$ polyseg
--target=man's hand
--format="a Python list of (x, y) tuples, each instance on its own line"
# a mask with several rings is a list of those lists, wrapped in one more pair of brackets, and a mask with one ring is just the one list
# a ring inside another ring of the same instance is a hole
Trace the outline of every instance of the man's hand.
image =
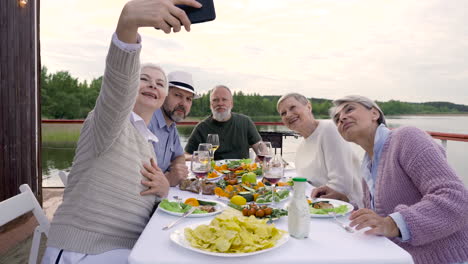
[(312, 190), (311, 197), (314, 198), (325, 198), (341, 200), (346, 202), (350, 202), (349, 201), (348, 197), (344, 194), (333, 189), (327, 186), (320, 186), (322, 187), (315, 188)]
[(126, 43), (136, 43), (137, 33), (139, 27), (154, 27), (162, 30), (166, 33), (170, 33), (172, 28), (173, 32), (180, 32), (182, 24), (188, 32), (190, 29), (190, 21), (185, 12), (181, 9), (175, 6), (175, 4), (182, 4), (198, 8), (202, 7), (200, 3), (194, 0), (134, 0), (128, 2), (124, 7), (121, 13), (116, 30), (117, 35), (120, 40)]
[(380, 235), (388, 237), (396, 237), (400, 235), (400, 231), (396, 224), (390, 216), (382, 217), (377, 214), (373, 211), (369, 209), (359, 209), (351, 214), (350, 219), (351, 221), (350, 226), (358, 230), (368, 227), (370, 227), (370, 230), (365, 231), (365, 235), (366, 234)]
[(156, 195), (162, 198), (167, 197), (169, 190), (169, 182), (166, 177), (161, 170), (156, 164), (153, 158), (151, 158), (150, 163), (143, 163), (144, 169), (141, 170), (141, 174), (149, 180), (142, 180), (141, 183), (149, 188), (139, 194), (143, 195)]
[(186, 152), (184, 153), (185, 161), (191, 161), (192, 159), (192, 154), (190, 154)]
[(171, 164), (170, 168), (168, 172), (166, 172), (166, 178), (167, 178), (169, 182), (171, 187), (176, 186), (183, 180), (186, 179), (189, 173), (188, 167), (183, 163), (174, 163), (176, 164)]

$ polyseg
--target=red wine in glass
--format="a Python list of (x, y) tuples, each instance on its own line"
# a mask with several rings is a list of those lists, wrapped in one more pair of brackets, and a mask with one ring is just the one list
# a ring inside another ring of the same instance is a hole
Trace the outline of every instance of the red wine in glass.
[(206, 171), (192, 171), (194, 174), (198, 179), (202, 179), (206, 177), (207, 173)]
[(264, 176), (270, 183), (274, 184), (278, 183), (281, 179), (281, 176), (277, 177), (278, 176), (273, 176), (273, 177), (269, 175), (268, 176)]
[(260, 159), (259, 160), (263, 162), (263, 161), (268, 162), (272, 159), (272, 156), (270, 155), (265, 155), (259, 154), (256, 156)]
[(257, 156), (260, 161), (263, 162), (264, 161), (265, 155), (258, 154)]

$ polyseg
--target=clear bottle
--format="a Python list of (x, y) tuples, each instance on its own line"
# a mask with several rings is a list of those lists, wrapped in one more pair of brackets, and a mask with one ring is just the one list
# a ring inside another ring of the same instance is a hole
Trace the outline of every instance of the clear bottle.
[(294, 184), (294, 188), (293, 197), (288, 207), (288, 231), (291, 236), (296, 238), (301, 239), (307, 238), (309, 234), (310, 224), (310, 213), (309, 206), (305, 194), (305, 185), (307, 180), (304, 178), (297, 177), (293, 178)]

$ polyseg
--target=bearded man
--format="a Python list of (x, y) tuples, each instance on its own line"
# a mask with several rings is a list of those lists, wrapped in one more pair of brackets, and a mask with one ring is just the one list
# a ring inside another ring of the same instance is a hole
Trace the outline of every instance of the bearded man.
[(154, 112), (152, 119), (148, 127), (157, 137), (159, 141), (153, 143), (154, 149), (156, 154), (158, 165), (165, 174), (171, 186), (177, 186), (182, 180), (186, 178), (189, 172), (185, 162), (184, 152), (182, 147), (176, 126), (176, 123), (185, 119), (189, 113), (192, 105), (192, 100), (199, 97), (195, 91), (191, 74), (183, 71), (176, 71), (168, 74), (168, 79), (169, 91), (162, 108)]
[(226, 86), (222, 85), (218, 85), (210, 92), (210, 106), (212, 114), (197, 125), (192, 132), (185, 149), (186, 154), (190, 155), (197, 150), (200, 143), (206, 143), (208, 134), (218, 134), (220, 143), (220, 147), (215, 151), (214, 160), (227, 159), (241, 159), (249, 157), (249, 147), (252, 147), (257, 154), (261, 138), (254, 124), (250, 118), (242, 114), (231, 112), (233, 105), (233, 98), (231, 90)]

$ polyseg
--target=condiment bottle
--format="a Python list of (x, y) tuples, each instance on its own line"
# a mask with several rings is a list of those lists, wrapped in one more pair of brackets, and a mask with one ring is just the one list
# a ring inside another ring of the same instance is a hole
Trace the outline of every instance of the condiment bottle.
[(288, 231), (291, 236), (299, 239), (303, 239), (308, 237), (310, 226), (310, 212), (308, 203), (305, 194), (305, 186), (307, 179), (305, 178), (296, 177), (292, 179), (294, 183), (294, 188), (293, 197), (288, 207)]

